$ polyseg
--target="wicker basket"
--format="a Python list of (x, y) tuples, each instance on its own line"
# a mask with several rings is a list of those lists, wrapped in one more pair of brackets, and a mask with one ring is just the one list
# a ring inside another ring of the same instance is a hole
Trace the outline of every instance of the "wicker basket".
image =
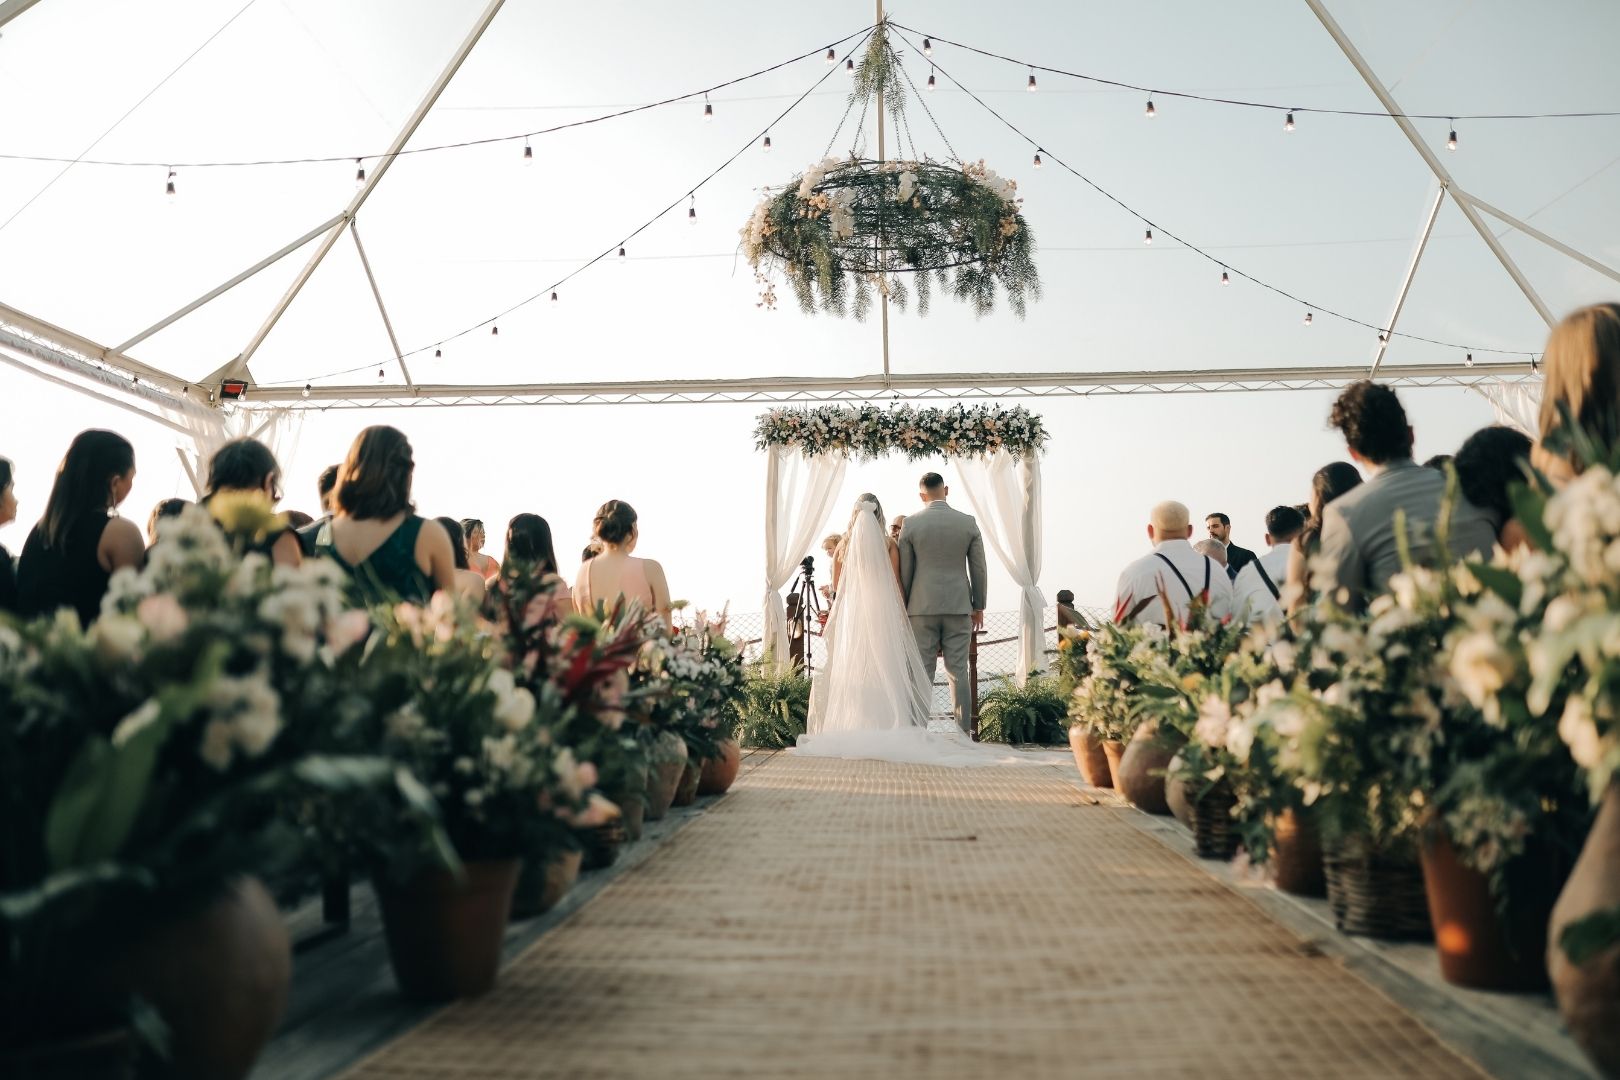
[(1197, 854), (1200, 858), (1227, 860), (1234, 855), (1239, 845), (1240, 837), (1232, 812), (1237, 802), (1235, 795), (1225, 780), (1221, 780), (1207, 790), (1202, 797), (1193, 803), (1193, 829)]
[(1406, 857), (1370, 854), (1360, 847), (1342, 844), (1325, 851), (1323, 857), (1328, 900), (1338, 929), (1346, 933), (1390, 940), (1431, 940), (1433, 935), (1421, 867), (1415, 855)]

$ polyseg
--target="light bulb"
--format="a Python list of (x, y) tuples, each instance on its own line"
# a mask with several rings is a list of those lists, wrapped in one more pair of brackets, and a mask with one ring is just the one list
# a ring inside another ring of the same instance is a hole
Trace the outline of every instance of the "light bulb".
[(618, 250), (618, 258), (623, 261), (626, 257), (626, 250), (622, 245)]
[(1388, 334), (1384, 331), (1378, 331), (1378, 339), (1380, 343), (1387, 343), (1388, 339)]
[(379, 380), (385, 379), (385, 373), (383, 368), (379, 368), (378, 375)]
[(435, 349), (434, 358), (437, 359), (442, 359), (443, 354), (441, 349)]
[(523, 150), (523, 163), (526, 167), (532, 165), (534, 157), (532, 147), (529, 143), (528, 139), (526, 138)]
[(1286, 115), (1284, 127), (1285, 132), (1293, 132), (1295, 128), (1294, 114), (1290, 110)]
[(355, 182), (357, 187), (363, 187), (366, 181), (366, 174), (360, 157), (355, 159), (357, 167)]
[(695, 225), (697, 217), (695, 206), (689, 206), (688, 218), (689, 223)]
[(1146, 117), (1151, 118), (1156, 117), (1156, 109), (1153, 100), (1149, 97), (1146, 104), (1145, 113)]
[(1153, 234), (1151, 229), (1145, 230), (1144, 244), (1150, 245), (1153, 241)]
[(925, 37), (923, 44), (923, 54), (926, 56), (932, 56), (932, 44), (930, 39)]
[(1037, 81), (1036, 76), (1032, 70), (1028, 77), (1027, 88), (1028, 92), (1033, 93), (1037, 91)]
[(836, 63), (836, 54), (834, 48), (828, 48), (826, 55), (826, 63), (830, 66)]
[(1230, 286), (1230, 279), (1227, 271), (1223, 270), (1221, 276), (1221, 284), (1224, 286)]
[(1033, 167), (1038, 169), (1043, 166), (1042, 156), (1038, 150), (1034, 155), (1033, 162)]
[(306, 399), (310, 397), (312, 388), (310, 384), (306, 384), (302, 391), (302, 397)]
[(1474, 360), (1471, 352), (1466, 354), (1465, 359), (1465, 365), (1469, 367), (1474, 366)]
[(705, 101), (704, 114), (704, 121), (712, 121), (714, 115), (712, 105), (708, 100), (706, 95)]
[(1539, 370), (1540, 358), (1532, 355), (1530, 363), (1533, 371)]
[(931, 72), (927, 80), (926, 88), (931, 91), (936, 90), (936, 80), (935, 75)]
[(1456, 151), (1458, 144), (1458, 137), (1453, 122), (1453, 126), (1449, 133), (1447, 144), (1448, 151)]
[(498, 336), (499, 332), (498, 325), (492, 325), (491, 332), (491, 336)]
[(166, 191), (166, 195), (172, 198), (176, 195), (176, 185), (175, 183), (176, 171), (172, 168), (167, 171)]
[(1311, 312), (1307, 311), (1304, 316), (1303, 321), (1303, 325), (1310, 326), (1313, 322), (1313, 316)]
[(553, 291), (550, 298), (553, 303), (557, 302), (559, 298), (557, 292)]
[(762, 148), (765, 152), (769, 152), (772, 148), (772, 142), (771, 138), (768, 134), (763, 138)]
[(846, 60), (846, 72), (853, 74), (855, 71), (855, 65), (853, 59), (851, 58)]

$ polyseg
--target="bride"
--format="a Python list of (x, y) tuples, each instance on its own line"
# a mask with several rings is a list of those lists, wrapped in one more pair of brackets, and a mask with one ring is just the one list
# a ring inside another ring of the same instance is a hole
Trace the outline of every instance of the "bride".
[(998, 764), (1011, 760), (1005, 753), (972, 743), (952, 724), (950, 733), (931, 733), (928, 726), (932, 689), (922, 664), (904, 605), (900, 584), (898, 543), (888, 536), (881, 506), (873, 494), (858, 497), (849, 526), (835, 557), (833, 607), (824, 631), (825, 662), (813, 679), (807, 734), (798, 739), (795, 753), (804, 756), (877, 759), (895, 762), (951, 766)]

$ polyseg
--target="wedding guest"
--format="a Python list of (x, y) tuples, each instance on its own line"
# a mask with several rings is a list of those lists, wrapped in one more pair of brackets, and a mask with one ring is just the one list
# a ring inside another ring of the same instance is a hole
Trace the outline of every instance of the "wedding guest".
[(1620, 443), (1620, 303), (1603, 303), (1582, 308), (1565, 317), (1550, 333), (1543, 358), (1543, 386), (1539, 417), (1540, 440), (1533, 449), (1532, 461), (1557, 487), (1567, 483), (1589, 463), (1582, 461), (1573, 444), (1572, 432), (1565, 430), (1565, 413), (1606, 452)]
[(450, 539), (443, 527), (416, 514), (410, 495), (415, 463), (408, 439), (395, 428), (381, 425), (365, 428), (355, 440), (339, 471), (332, 518), (321, 524), (315, 547), (316, 554), (333, 559), (349, 573), (355, 598), (369, 604), (399, 601), (424, 604), (439, 590), (454, 592), (456, 586), (454, 557)]
[(1074, 605), (1074, 593), (1066, 588), (1056, 593), (1056, 615), (1058, 628), (1075, 627), (1082, 629), (1091, 629), (1089, 623), (1077, 610)]
[(433, 518), (445, 531), (450, 541), (455, 568), (456, 595), (480, 603), (487, 593), (487, 584), (482, 576), (469, 568), (462, 527), (456, 519), (446, 516)]
[(1234, 608), (1241, 618), (1256, 621), (1280, 614), (1293, 543), (1305, 527), (1304, 518), (1295, 507), (1280, 505), (1269, 511), (1266, 517), (1265, 541), (1269, 549), (1243, 568), (1234, 581)]
[[(212, 505), (220, 496), (247, 494), (262, 497), (267, 507), (273, 507), (282, 497), (280, 486), (280, 468), (272, 452), (263, 443), (251, 438), (239, 438), (222, 445), (211, 459), (206, 493), (200, 504), (212, 511)], [(298, 566), (303, 558), (298, 538), (289, 526), (280, 526), (248, 545), (247, 550), (266, 554), (276, 566)]]
[(1306, 525), (1291, 546), (1284, 597), (1285, 607), (1291, 613), (1310, 603), (1315, 597), (1309, 586), (1309, 563), (1320, 552), (1321, 518), (1324, 507), (1363, 482), (1360, 472), (1351, 463), (1339, 461), (1325, 466), (1313, 474), (1311, 498), (1302, 510)]
[(18, 612), (25, 617), (49, 614), (61, 608), (72, 608), (86, 628), (96, 619), (112, 572), (125, 567), (140, 567), (146, 552), (139, 526), (115, 513), (131, 491), (136, 473), (133, 446), (119, 434), (92, 428), (75, 437), (60, 465), (43, 516), (27, 537), (18, 567)]
[(162, 520), (179, 516), (185, 508), (193, 504), (188, 500), (176, 497), (160, 500), (154, 507), (149, 517), (146, 531), (147, 545), (156, 544), (158, 526)]
[[(1436, 524), (1443, 507), (1447, 478), (1437, 471), (1421, 467), (1412, 460), (1413, 432), (1394, 389), (1364, 379), (1346, 388), (1333, 405), (1329, 424), (1343, 432), (1352, 458), (1370, 472), (1370, 479), (1323, 509), (1321, 555), (1312, 569), (1312, 585), (1354, 611), (1362, 610), (1371, 599), (1386, 591), (1391, 578), (1401, 571), (1400, 533), (1395, 522), (1401, 516), (1412, 559), (1421, 564), (1433, 564), (1442, 558), (1434, 543)], [(1489, 553), (1496, 542), (1495, 530), (1486, 514), (1463, 497), (1451, 508), (1447, 555), (1454, 560)]]
[[(0, 544), (0, 612), (16, 612), (18, 603), (15, 564), (13, 558), (4, 546)], [(15, 494), (13, 465), (8, 459), (0, 458), (0, 528), (16, 520), (18, 506)]]
[(294, 526), (303, 557), (313, 557), (315, 553), (315, 542), (322, 524), (329, 520), (333, 512), (332, 495), (336, 487), (339, 466), (333, 465), (324, 469), (318, 478), (318, 488), (319, 502), (322, 514), (320, 519)]
[(1193, 531), (1186, 505), (1169, 500), (1153, 507), (1146, 533), (1155, 551), (1129, 564), (1121, 573), (1116, 591), (1115, 622), (1165, 624), (1166, 613), (1161, 591), (1168, 600), (1171, 616), (1179, 622), (1185, 620), (1194, 598), (1204, 601), (1213, 617), (1224, 619), (1232, 614), (1232, 583), (1211, 557), (1197, 553), (1189, 541)]
[[(528, 574), (557, 576), (560, 572), (554, 549), (552, 532), (546, 519), (533, 513), (520, 513), (509, 521), (505, 544), (506, 573), (513, 572), (515, 564)], [(556, 602), (571, 601), (572, 590), (559, 577), (553, 595)], [(587, 564), (596, 557), (594, 553), (590, 558), (582, 561)]]
[(1230, 518), (1224, 513), (1217, 512), (1206, 516), (1206, 524), (1210, 537), (1225, 547), (1225, 557), (1222, 562), (1226, 569), (1229, 577), (1235, 579), (1236, 574), (1246, 565), (1256, 557), (1254, 552), (1231, 543)]
[(1486, 512), (1496, 529), (1497, 541), (1506, 551), (1529, 546), (1528, 535), (1515, 515), (1509, 492), (1511, 485), (1527, 483), (1527, 468), (1533, 445), (1529, 437), (1514, 429), (1503, 426), (1490, 426), (1477, 431), (1467, 439), (1457, 453), (1454, 463), (1462, 495)]
[(632, 557), (640, 535), (636, 512), (629, 504), (618, 500), (610, 500), (599, 509), (594, 520), (594, 535), (603, 547), (599, 555), (581, 567), (574, 591), (575, 606), (582, 613), (591, 614), (599, 601), (610, 609), (620, 597), (638, 604), (645, 611), (657, 614), (667, 626), (672, 625), (671, 599), (664, 571), (657, 561)]
[(890, 524), (889, 529), (889, 536), (897, 544), (904, 524), (907, 519), (907, 515), (901, 515), (896, 516)]
[(501, 563), (482, 551), (486, 541), (486, 534), (483, 522), (479, 519), (463, 519), (461, 523), (467, 546), (469, 567), (482, 575), (487, 583), (492, 583), (499, 577), (501, 570)]
[[(839, 534), (828, 534), (821, 543), (821, 547), (827, 560), (826, 575), (828, 581), (817, 588), (824, 602), (831, 604), (836, 595), (832, 582), (838, 576), (840, 553), (843, 543), (843, 536)], [(891, 529), (891, 536), (898, 537)]]

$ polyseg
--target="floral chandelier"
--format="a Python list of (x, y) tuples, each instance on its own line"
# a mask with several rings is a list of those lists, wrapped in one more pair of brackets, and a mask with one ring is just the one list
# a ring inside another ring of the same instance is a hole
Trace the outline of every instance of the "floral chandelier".
[[(863, 320), (875, 297), (885, 298), (904, 309), (915, 291), (919, 314), (927, 314), (933, 290), (940, 289), (973, 306), (978, 317), (993, 312), (999, 289), (1017, 316), (1025, 315), (1028, 298), (1041, 296), (1039, 277), (1033, 260), (1034, 239), (1021, 212), (1016, 182), (1000, 177), (982, 161), (940, 163), (926, 158), (881, 162), (852, 153), (848, 159), (829, 158), (796, 177), (778, 192), (767, 191), (741, 232), (743, 249), (762, 287), (761, 306), (775, 307), (777, 278), (784, 278), (807, 314), (819, 309)], [(903, 70), (880, 23), (858, 68), (849, 106), (882, 101), (900, 129), (904, 118)]]

